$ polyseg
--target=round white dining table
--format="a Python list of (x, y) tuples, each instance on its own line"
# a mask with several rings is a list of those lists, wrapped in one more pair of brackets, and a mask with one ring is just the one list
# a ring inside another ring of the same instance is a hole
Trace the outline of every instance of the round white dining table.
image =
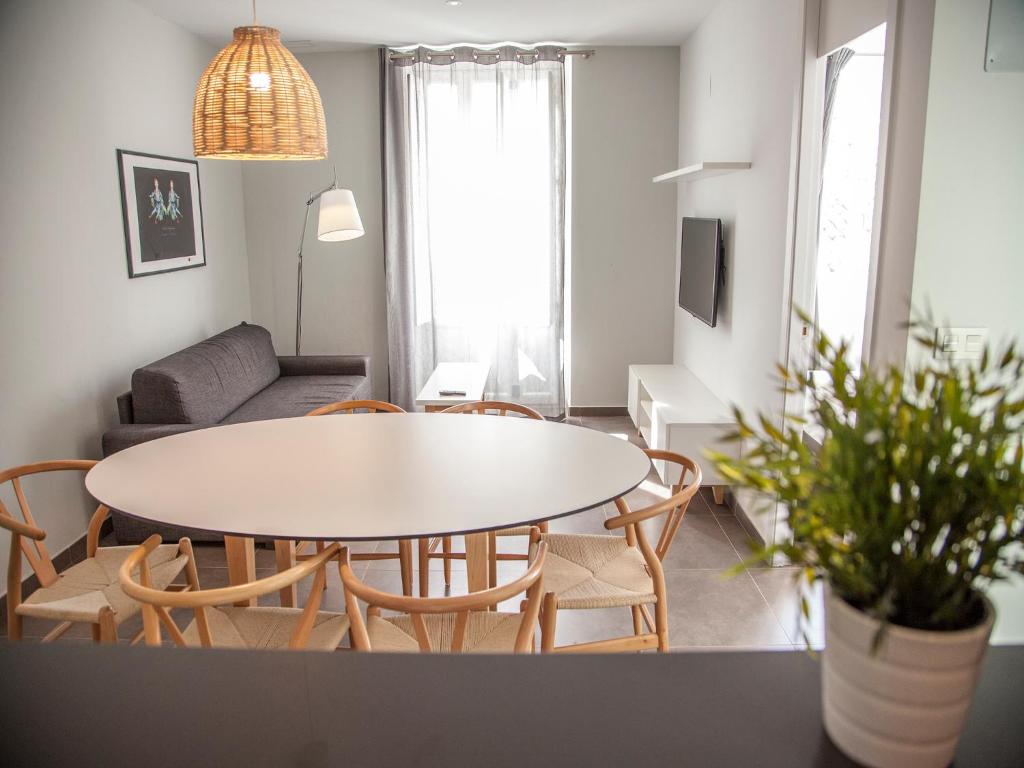
[(488, 531), (554, 519), (596, 507), (631, 491), (645, 479), (652, 465), (644, 452), (628, 441), (580, 426), (500, 416), (411, 414), (349, 414), (312, 418), (302, 417), (217, 426), (162, 438), (128, 448), (100, 461), (86, 476), (86, 487), (99, 502), (130, 516), (164, 525), (224, 534), (231, 581), (237, 583), (254, 579), (253, 536), (285, 541), (306, 540), (339, 541), (413, 539), (465, 533), (469, 590), (487, 588)]

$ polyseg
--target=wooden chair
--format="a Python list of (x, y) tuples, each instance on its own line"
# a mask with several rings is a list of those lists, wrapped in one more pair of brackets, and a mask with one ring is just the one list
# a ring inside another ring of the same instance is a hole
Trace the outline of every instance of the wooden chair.
[[(86, 541), (86, 559), (58, 574), (44, 543), (46, 533), (37, 526), (29, 507), (21, 479), (35, 474), (65, 471), (88, 471), (98, 462), (91, 460), (57, 460), (18, 466), (0, 471), (0, 485), (11, 482), (24, 522), (12, 516), (0, 500), (0, 527), (12, 532), (7, 579), (7, 633), (10, 640), (22, 639), (22, 617), (32, 617), (59, 622), (41, 641), (49, 642), (61, 636), (76, 622), (91, 624), (94, 641), (112, 644), (117, 642), (118, 626), (139, 612), (140, 606), (122, 591), (116, 578), (121, 563), (133, 553), (134, 547), (98, 547), (101, 527), (110, 511), (105, 505), (98, 506), (89, 522)], [(167, 588), (185, 566), (186, 559), (174, 544), (152, 549), (147, 565), (151, 571), (154, 588)], [(22, 601), (22, 553), (39, 580), (40, 587)], [(132, 642), (141, 638), (140, 632)]]
[[(544, 534), (536, 529), (531, 535), (531, 552), (539, 552), (540, 544), (548, 544), (544, 572), (545, 594), (541, 610), (541, 651), (600, 652), (640, 650), (656, 647), (660, 651), (668, 651), (668, 628), (667, 597), (662, 562), (669, 550), (692, 498), (699, 490), (702, 478), (701, 469), (691, 459), (668, 451), (645, 449), (650, 458), (680, 465), (680, 477), (669, 498), (637, 511), (631, 511), (622, 497), (615, 500), (619, 515), (604, 522), (608, 530), (625, 529), (625, 536), (570, 534)], [(631, 608), (634, 635), (555, 648), (557, 610), (620, 607)], [(667, 513), (655, 547), (649, 544), (642, 522)], [(652, 603), (655, 609), (653, 619), (648, 608)], [(687, 473), (693, 478), (686, 483)]]
[[(429, 559), (443, 559), (445, 586), (451, 586), (451, 560), (463, 560), (467, 557), (464, 552), (452, 552), (452, 536), (443, 536), (438, 538), (428, 539), (420, 539), (418, 543), (418, 552), (420, 595), (424, 597), (429, 594)], [(544, 421), (544, 417), (534, 409), (517, 403), (498, 401), (476, 401), (468, 403), (456, 405), (441, 411), (441, 413), (453, 413), (508, 416), (512, 414), (531, 419)], [(528, 554), (497, 553), (497, 538), (511, 536), (528, 536), (532, 527), (528, 525), (489, 532), (489, 586), (494, 587), (497, 583), (497, 561), (502, 560), (528, 560)], [(545, 522), (538, 524), (542, 532), (547, 532), (548, 524)], [(441, 553), (436, 551), (440, 543), (442, 549)]]
[[(529, 653), (533, 648), (543, 586), (542, 576), (547, 546), (541, 541), (536, 551), (534, 560), (524, 575), (509, 583), (482, 591), (459, 596), (432, 598), (401, 596), (376, 590), (357, 578), (351, 568), (347, 549), (342, 550), (339, 567), (345, 593), (346, 609), (350, 621), (352, 646), (356, 651), (402, 652), (501, 653)], [(524, 592), (526, 596), (519, 613), (490, 611), (489, 607)], [(381, 608), (402, 613), (395, 616), (380, 616)], [(365, 622), (360, 610), (359, 599), (367, 603)]]
[[(161, 538), (154, 534), (133, 551), (117, 572), (121, 589), (142, 604), (145, 640), (147, 645), (161, 645), (161, 625), (166, 628), (176, 646), (285, 650), (290, 649), (335, 650), (349, 628), (349, 619), (343, 614), (319, 611), (326, 578), (326, 564), (339, 553), (340, 545), (332, 544), (317, 555), (281, 573), (246, 584), (206, 590), (200, 589), (191, 543), (186, 537), (178, 545), (187, 556), (186, 571), (192, 591), (175, 593), (154, 589), (152, 572), (146, 557), (160, 546)], [(276, 607), (234, 606), (230, 604), (277, 592), (315, 573), (310, 595), (304, 609)], [(194, 619), (182, 633), (167, 610), (174, 608), (192, 609)]]
[[(397, 546), (397, 552), (391, 553), (386, 552), (358, 553), (352, 554), (352, 559), (357, 561), (374, 560), (399, 560), (404, 594), (412, 595), (413, 565), (412, 542), (408, 540), (399, 540)], [(405, 413), (404, 409), (390, 403), (376, 400), (352, 400), (328, 404), (308, 412), (305, 416), (320, 416), (341, 413), (351, 413), (361, 410), (371, 413)], [(324, 550), (324, 542), (319, 542), (279, 540), (275, 542), (276, 559), (279, 572), (288, 568), (294, 562), (314, 557)]]
[(318, 416), (339, 413), (352, 413), (358, 410), (364, 410), (370, 413), (406, 413), (402, 408), (387, 402), (375, 400), (352, 400), (337, 402), (322, 406), (308, 412), (304, 416)]

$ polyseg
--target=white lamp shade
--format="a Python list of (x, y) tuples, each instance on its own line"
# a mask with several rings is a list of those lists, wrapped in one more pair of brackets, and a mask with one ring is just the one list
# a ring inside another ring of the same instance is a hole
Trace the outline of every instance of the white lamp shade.
[(319, 204), (319, 216), (317, 238), (321, 241), (341, 241), (353, 239), (362, 236), (364, 232), (353, 194), (349, 189), (331, 189), (322, 194)]

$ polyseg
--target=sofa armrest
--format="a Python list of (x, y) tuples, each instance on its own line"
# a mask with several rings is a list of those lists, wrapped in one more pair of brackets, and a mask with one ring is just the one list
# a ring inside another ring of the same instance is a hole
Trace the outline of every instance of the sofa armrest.
[(278, 356), (281, 376), (326, 375), (353, 375), (370, 376), (370, 357), (358, 355), (306, 355), (302, 356)]
[(138, 444), (159, 438), (204, 428), (210, 425), (192, 424), (131, 424), (116, 427), (106, 432), (102, 439), (102, 449), (104, 457)]
[(119, 423), (123, 425), (128, 424), (134, 424), (134, 413), (132, 392), (128, 391), (118, 396), (116, 400), (119, 418)]

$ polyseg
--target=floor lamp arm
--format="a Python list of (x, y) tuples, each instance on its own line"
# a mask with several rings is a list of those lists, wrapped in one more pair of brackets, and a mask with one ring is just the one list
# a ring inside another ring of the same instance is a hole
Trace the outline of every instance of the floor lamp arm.
[(303, 249), (309, 214), (312, 200), (306, 203), (304, 214), (304, 219), (297, 256), (297, 293), (296, 316), (295, 343), (295, 355), (299, 356), (301, 352), (302, 303), (303, 289)]
[(336, 188), (337, 182), (335, 168), (335, 178), (331, 184), (307, 198), (303, 223), (297, 255), (297, 293), (296, 316), (295, 349), (295, 356), (301, 355), (302, 300), (303, 292), (303, 250), (310, 210), (313, 204), (326, 192)]

